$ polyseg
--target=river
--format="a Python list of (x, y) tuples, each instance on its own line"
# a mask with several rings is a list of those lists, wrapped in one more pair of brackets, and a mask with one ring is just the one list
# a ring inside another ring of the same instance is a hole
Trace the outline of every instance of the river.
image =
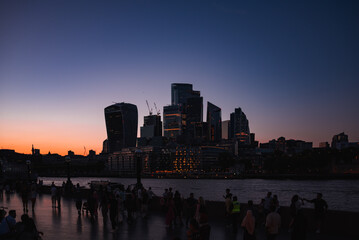
[[(265, 197), (267, 192), (271, 191), (273, 195), (277, 195), (281, 206), (289, 206), (291, 198), (295, 193), (301, 197), (309, 199), (315, 198), (317, 192), (321, 192), (329, 205), (329, 209), (359, 212), (359, 180), (281, 180), (247, 179), (177, 179), (141, 179), (145, 188), (151, 187), (154, 193), (161, 196), (165, 189), (170, 187), (180, 192), (182, 196), (187, 197), (192, 191), (197, 199), (200, 195), (206, 200), (219, 201), (223, 201), (223, 196), (226, 188), (230, 188), (233, 195), (237, 196), (240, 202), (246, 202), (249, 200), (253, 200), (255, 204), (260, 202), (261, 198)], [(135, 178), (96, 178), (82, 177), (80, 178), (70, 178), (74, 184), (78, 183), (82, 186), (89, 187), (88, 183), (94, 180), (107, 180), (113, 182), (120, 183), (126, 186), (137, 182)], [(53, 182), (59, 187), (66, 178), (39, 177), (43, 181), (45, 185), (49, 185)], [(312, 208), (312, 204), (305, 202), (305, 207)]]

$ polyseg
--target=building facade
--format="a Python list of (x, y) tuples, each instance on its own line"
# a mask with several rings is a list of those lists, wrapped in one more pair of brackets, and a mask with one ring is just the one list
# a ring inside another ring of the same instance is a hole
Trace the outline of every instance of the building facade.
[(238, 140), (239, 144), (244, 144), (246, 145), (250, 144), (250, 134), (249, 123), (247, 118), (245, 114), (241, 109), (242, 108), (236, 108), (234, 113), (233, 111), (230, 116), (229, 131), (228, 130), (229, 139), (236, 140)]
[(220, 108), (213, 104), (209, 102), (207, 102), (207, 116), (208, 132), (209, 140), (212, 142), (220, 142), (222, 138), (222, 129), (221, 112), (221, 108)]
[(104, 111), (106, 124), (108, 145), (108, 151), (111, 153), (119, 151), (123, 148), (132, 147), (136, 146), (137, 133), (138, 119), (138, 115), (137, 106), (129, 103), (125, 103), (117, 103), (107, 107), (106, 107)]

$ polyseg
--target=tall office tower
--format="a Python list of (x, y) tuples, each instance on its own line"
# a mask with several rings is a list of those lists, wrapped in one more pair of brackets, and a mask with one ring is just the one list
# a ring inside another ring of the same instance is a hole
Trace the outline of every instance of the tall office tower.
[(182, 105), (186, 104), (187, 99), (191, 97), (198, 96), (200, 96), (200, 93), (197, 91), (193, 91), (193, 87), (192, 84), (178, 83), (174, 83), (172, 84), (171, 85), (171, 105), (175, 105), (182, 104)]
[(138, 119), (138, 115), (137, 106), (132, 104), (121, 102), (123, 103), (117, 103), (110, 106), (106, 107), (104, 111), (105, 113), (106, 126), (107, 130), (109, 152), (111, 153), (119, 151), (123, 148), (136, 146), (137, 133)]
[(186, 116), (185, 120), (186, 128), (184, 132), (186, 135), (186, 137), (193, 139), (195, 132), (194, 134), (195, 128), (195, 124), (203, 121), (203, 98), (198, 96), (194, 97), (192, 97), (187, 99), (184, 109), (184, 112)]
[(164, 137), (171, 138), (176, 138), (181, 135), (182, 135), (184, 127), (182, 123), (183, 118), (185, 117), (183, 113), (182, 106), (180, 105), (172, 105), (168, 106), (165, 106), (163, 111), (164, 131)]
[(230, 118), (229, 131), (228, 136), (229, 134), (229, 139), (238, 140), (239, 140), (239, 143), (244, 144), (250, 144), (250, 135), (249, 124), (247, 118), (245, 114), (241, 109), (242, 108), (236, 108), (234, 112), (230, 114)]
[(149, 115), (144, 117), (144, 124), (142, 128), (141, 126), (141, 138), (143, 137), (147, 138), (151, 138), (159, 136), (162, 136), (162, 123), (160, 115)]
[(229, 139), (228, 135), (229, 125), (230, 121), (228, 120), (224, 120), (226, 121), (222, 121), (222, 139)]
[(333, 136), (331, 146), (333, 148), (341, 149), (340, 145), (343, 144), (348, 144), (349, 140), (348, 142), (348, 135), (347, 135), (343, 132), (339, 134)]
[[(167, 118), (164, 114), (164, 129), (165, 131), (164, 136), (167, 137), (178, 136), (183, 135), (187, 141), (193, 140), (195, 129), (195, 123), (202, 122), (203, 120), (203, 99), (200, 95), (200, 91), (194, 91), (192, 84), (178, 83), (172, 83), (171, 86), (171, 105), (164, 108), (167, 113)], [(168, 129), (175, 129), (180, 127), (180, 130), (174, 130), (177, 132)], [(171, 125), (176, 126), (176, 128), (171, 127)], [(181, 119), (176, 118), (180, 115)]]
[(207, 114), (208, 132), (209, 130), (208, 137), (209, 135), (209, 140), (213, 142), (219, 142), (222, 138), (222, 134), (221, 115), (221, 108), (220, 108), (213, 104), (209, 102), (207, 102)]

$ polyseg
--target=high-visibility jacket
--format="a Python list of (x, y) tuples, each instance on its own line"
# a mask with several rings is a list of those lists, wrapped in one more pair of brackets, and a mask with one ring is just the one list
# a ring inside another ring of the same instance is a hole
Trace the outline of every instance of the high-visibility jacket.
[(240, 203), (237, 201), (233, 201), (233, 206), (232, 213), (239, 213), (240, 211)]

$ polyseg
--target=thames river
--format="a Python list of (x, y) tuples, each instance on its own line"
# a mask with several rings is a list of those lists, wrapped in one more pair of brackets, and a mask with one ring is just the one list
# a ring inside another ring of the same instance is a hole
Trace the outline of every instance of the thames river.
[[(161, 196), (165, 188), (171, 187), (175, 190), (179, 191), (183, 197), (188, 197), (192, 191), (197, 199), (201, 195), (205, 200), (218, 201), (223, 201), (223, 197), (226, 188), (230, 188), (233, 195), (237, 196), (240, 202), (246, 202), (251, 199), (255, 203), (259, 203), (261, 199), (265, 197), (267, 192), (271, 191), (273, 195), (277, 195), (281, 206), (289, 206), (291, 198), (295, 193), (304, 198), (311, 199), (315, 198), (317, 192), (321, 192), (329, 205), (329, 209), (359, 212), (359, 180), (281, 180), (247, 179), (225, 179), (221, 180), (217, 179), (141, 179), (145, 188), (152, 187), (153, 192), (157, 195)], [(94, 180), (107, 180), (111, 182), (120, 183), (126, 186), (137, 183), (135, 178), (89, 178), (71, 178), (74, 184), (78, 183), (82, 186), (89, 187), (88, 183)], [(39, 177), (43, 181), (44, 185), (50, 185), (53, 181), (57, 186), (61, 186), (62, 182), (67, 178), (61, 178)], [(304, 207), (313, 208), (312, 204), (306, 202)]]

